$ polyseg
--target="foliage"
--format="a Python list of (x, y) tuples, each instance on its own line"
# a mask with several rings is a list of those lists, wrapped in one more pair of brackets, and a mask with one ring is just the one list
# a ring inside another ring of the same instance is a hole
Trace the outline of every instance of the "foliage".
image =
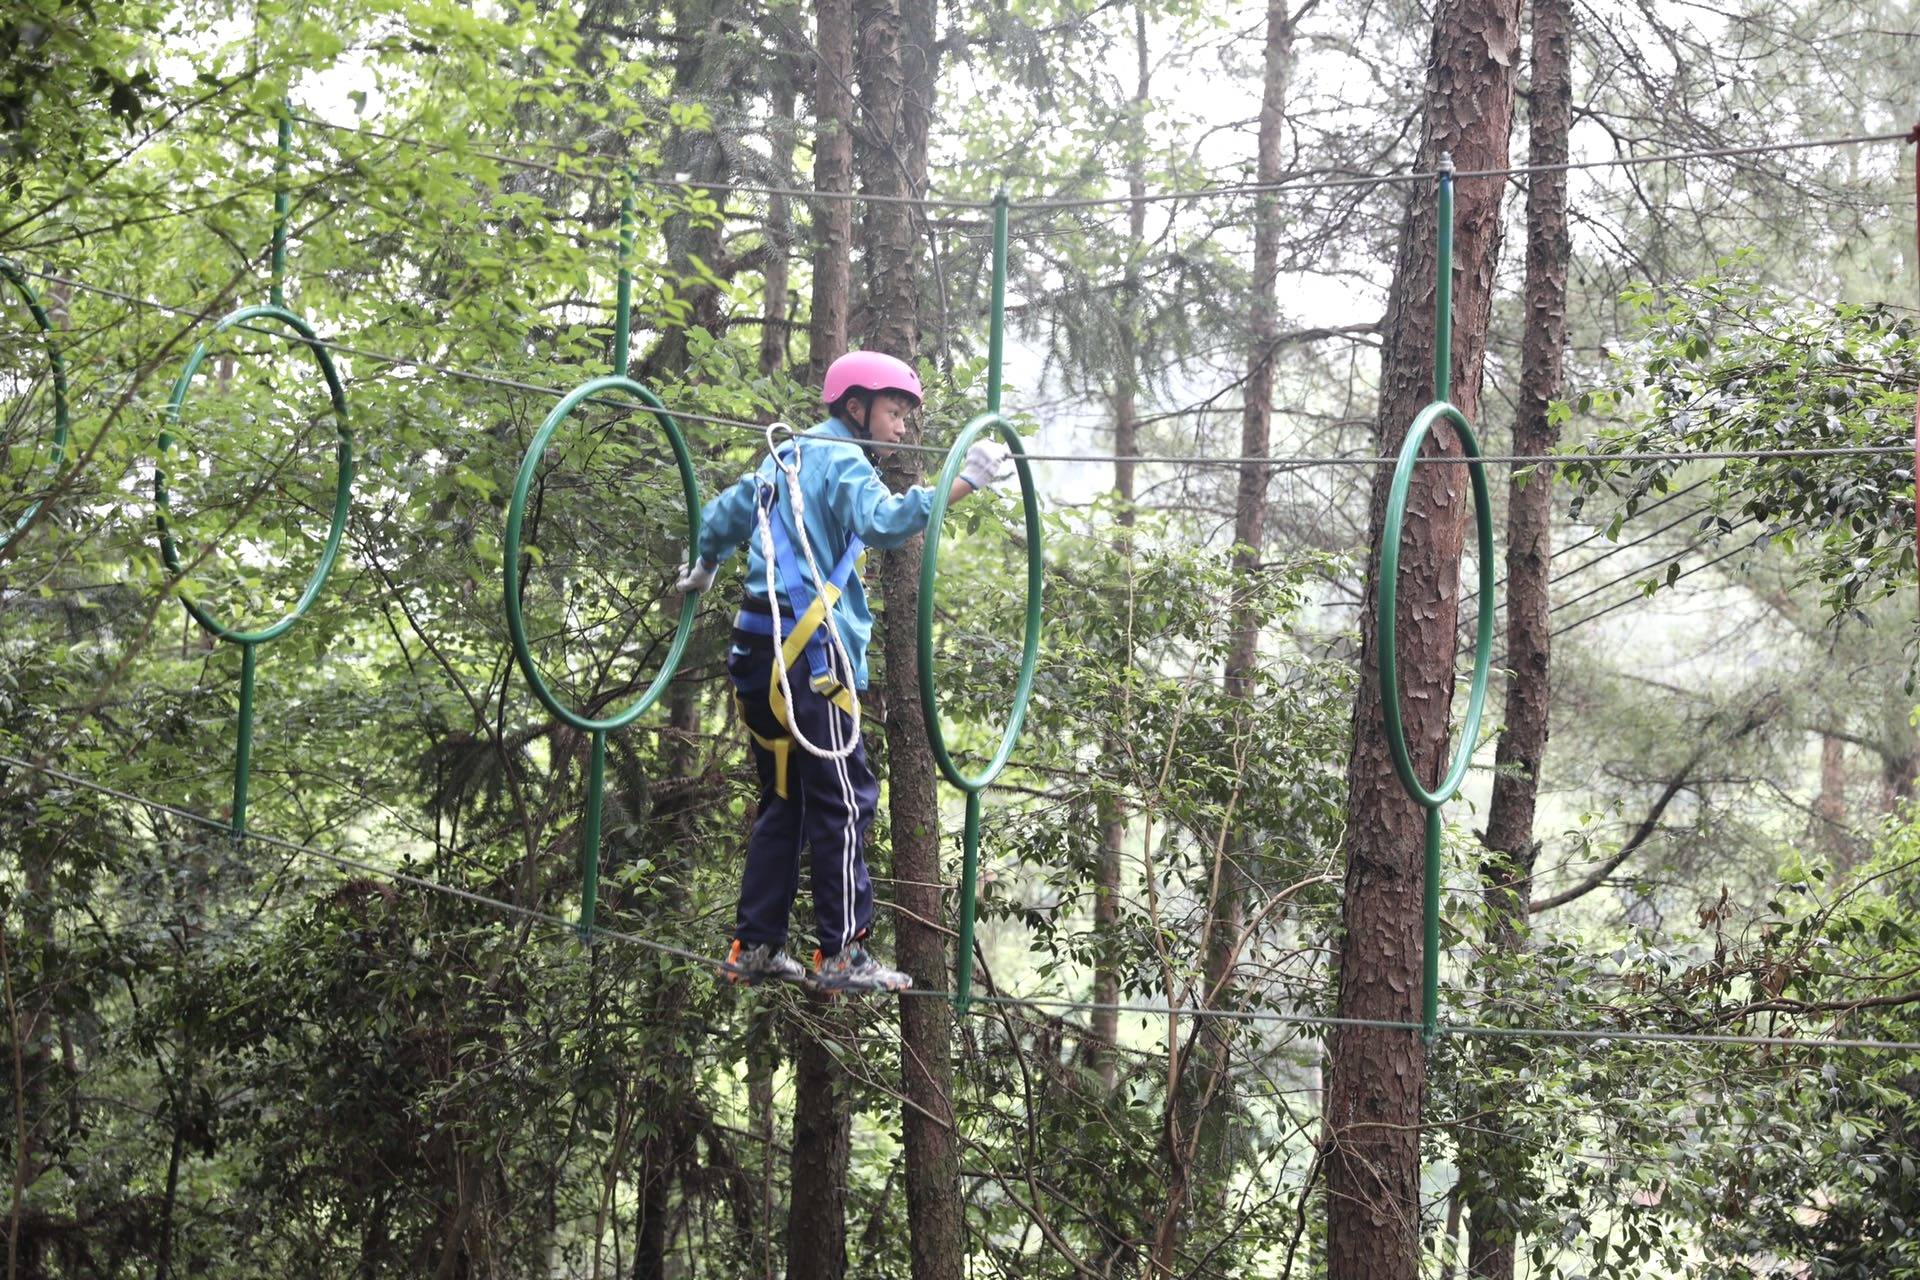
[[(1663, 291), (1640, 287), (1627, 298), (1643, 317), (1639, 335), (1618, 355), (1619, 375), (1611, 385), (1588, 393), (1578, 409), (1612, 410), (1615, 425), (1591, 442), (1597, 452), (1611, 454), (1898, 447), (1883, 455), (1735, 459), (1714, 468), (1715, 526), (1723, 536), (1748, 528), (1790, 550), (1805, 545), (1804, 578), (1820, 582), (1831, 615), (1853, 614), (1914, 576), (1913, 460), (1908, 451), (1915, 384), (1920, 381), (1920, 341), (1911, 318), (1883, 305), (1810, 306), (1744, 279), (1744, 262), (1737, 257), (1722, 264), (1724, 272)], [(1656, 460), (1573, 464), (1568, 478), (1589, 494), (1605, 490), (1624, 500), (1623, 514), (1690, 474), (1684, 461)], [(1668, 586), (1684, 571), (1677, 559), (1666, 569)]]
[[(807, 73), (807, 15), (787, 3), (465, 7), (429, 0), (227, 6), (18, 5), (0, 20), (1, 253), (24, 262), (58, 322), (77, 407), (69, 467), (45, 479), (46, 350), (10, 294), (0, 332), (0, 529), (41, 496), (41, 518), (0, 555), (0, 753), (110, 787), (0, 764), (0, 871), (8, 1106), (0, 1166), (20, 1179), (2, 1220), (23, 1276), (752, 1275), (778, 1269), (800, 1037), (825, 1039), (856, 1105), (847, 1218), (860, 1274), (907, 1276), (898, 1019), (891, 1003), (828, 1019), (791, 991), (734, 992), (695, 960), (725, 946), (752, 789), (722, 657), (736, 582), (729, 567), (662, 708), (610, 742), (599, 941), (573, 940), (587, 744), (534, 701), (508, 655), (499, 589), (506, 494), (555, 392), (611, 369), (619, 207), (632, 194), (634, 361), (687, 427), (707, 493), (758, 460), (756, 422), (816, 414), (799, 340), (761, 349), (762, 326), (807, 332), (808, 201), (773, 217), (782, 137), (805, 173), (816, 124), (778, 106)], [(999, 1276), (1129, 1275), (1163, 1231), (1192, 1276), (1311, 1274), (1327, 1248), (1315, 1186), (1319, 1041), (1290, 1018), (1331, 1013), (1359, 578), (1368, 473), (1282, 472), (1258, 569), (1237, 572), (1224, 544), (1233, 471), (1142, 466), (1136, 506), (1107, 498), (1104, 469), (1046, 471), (1047, 631), (1031, 719), (986, 815), (982, 989), (999, 991), (954, 1038), (969, 1266)], [(1856, 692), (1897, 664), (1886, 594), (1913, 574), (1908, 462), (1894, 457), (1719, 467), (1710, 518), (1804, 555), (1744, 584), (1796, 636), (1795, 665), (1653, 699), (1597, 651), (1568, 664), (1551, 771), (1575, 814), (1543, 836), (1572, 871), (1610, 856), (1644, 798), (1702, 741), (1719, 773), (1607, 887), (1660, 918), (1542, 917), (1519, 957), (1478, 956), (1478, 897), (1447, 902), (1449, 1020), (1510, 1026), (1915, 1035), (1909, 1004), (1874, 1004), (1912, 964), (1909, 820), (1890, 827), (1875, 862), (1819, 875), (1795, 844), (1803, 815), (1751, 776), (1799, 777), (1810, 733), (1871, 741), (1885, 791), (1912, 783), (1906, 700)], [(1454, 1037), (1431, 1070), (1427, 1156), (1436, 1194), (1476, 1119), (1498, 1108), (1526, 1138), (1502, 1176), (1541, 1276), (1808, 1267), (1838, 1277), (1912, 1266), (1914, 1084), (1897, 1056)], [(1252, 17), (1178, 0), (1135, 7), (1034, 2), (944, 9), (938, 195), (1113, 196), (1245, 178), (1228, 89), (1258, 77)], [(1238, 425), (1248, 202), (1224, 195), (1158, 205), (1136, 236), (1124, 207), (1037, 212), (1015, 224), (1013, 403), (1036, 444), (1103, 432), (1123, 396), (1168, 447), (1208, 451)], [(1887, 309), (1783, 302), (1739, 261), (1684, 288), (1631, 295), (1642, 325), (1608, 378), (1565, 409), (1612, 451), (1903, 442), (1917, 368), (1911, 323)], [(652, 678), (676, 615), (686, 513), (653, 416), (599, 403), (569, 419), (535, 472), (523, 599), (542, 669), (573, 705), (623, 706)], [(211, 346), (166, 460), (188, 579), (170, 588), (151, 537), (156, 444), (173, 378), (216, 314), (268, 297), (275, 115), (291, 102), (289, 304), (337, 347), (354, 432), (355, 502), (342, 560), (308, 618), (260, 654), (251, 841), (227, 838), (239, 657), (182, 616), (180, 589), (231, 618), (276, 618), (308, 581), (334, 486), (333, 424), (310, 355), (278, 331), (233, 330)], [(1287, 208), (1283, 309), (1308, 332), (1324, 307), (1353, 307), (1352, 345), (1286, 347), (1278, 451), (1361, 451), (1373, 393), (1366, 316), (1382, 309), (1399, 188), (1313, 185)], [(1288, 162), (1304, 176), (1379, 171), (1401, 162), (1423, 40), (1418, 5), (1304, 4)], [(976, 760), (999, 740), (1021, 613), (1018, 506), (1004, 490), (954, 510), (937, 599), (941, 690), (955, 750)], [(945, 440), (984, 394), (984, 238), (976, 218), (927, 218), (925, 435)], [(1616, 530), (1689, 474), (1620, 460), (1574, 472)], [(1634, 122), (1667, 82), (1644, 66), (1595, 90), (1593, 118)], [(1236, 604), (1262, 621), (1260, 670), (1231, 695), (1220, 680)], [(1792, 614), (1798, 573), (1827, 588), (1827, 613), (1876, 619), (1875, 647)], [(1178, 1122), (1215, 1050), (1230, 1064), (1198, 1159)], [(1106, 1051), (1077, 1003), (1109, 968), (1129, 1009)], [(1093, 902), (1112, 814), (1125, 829), (1115, 922), (1095, 927)], [(884, 818), (871, 846), (887, 952), (898, 898)], [(1208, 989), (1208, 943), (1243, 927), (1228, 991)], [(1661, 210), (1661, 260), (1697, 265), (1706, 236), (1683, 240)], [(1221, 858), (1246, 847), (1244, 903), (1219, 897)], [(788, 297), (765, 297), (776, 253), (792, 265)], [(1224, 1003), (1232, 1020), (1136, 1012)], [(1137, 102), (1138, 18), (1155, 60)], [(1449, 874), (1466, 884), (1471, 844), (1456, 832)], [(1617, 231), (1645, 211), (1594, 208)]]

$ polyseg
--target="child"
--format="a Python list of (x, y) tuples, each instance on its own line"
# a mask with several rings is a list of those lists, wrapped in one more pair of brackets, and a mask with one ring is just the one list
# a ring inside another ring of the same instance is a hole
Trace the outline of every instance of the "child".
[[(862, 849), (875, 813), (879, 788), (856, 730), (846, 684), (863, 693), (868, 683), (866, 652), (873, 624), (857, 563), (862, 545), (885, 549), (900, 546), (928, 525), (933, 491), (918, 485), (897, 496), (886, 487), (866, 451), (898, 443), (923, 396), (920, 381), (909, 364), (880, 352), (855, 352), (840, 357), (828, 369), (822, 396), (831, 416), (717, 496), (704, 510), (697, 554), (679, 579), (682, 592), (711, 589), (719, 564), (744, 542), (749, 550), (745, 595), (734, 625), (728, 667), (750, 735), (760, 786), (759, 814), (751, 832), (727, 974), (736, 983), (803, 979), (805, 970), (784, 951), (803, 849), (810, 851), (818, 936), (814, 985), (828, 991), (901, 991), (912, 985), (908, 975), (877, 963), (865, 946), (872, 918), (872, 891)], [(949, 503), (1005, 477), (1011, 453), (1003, 443), (982, 440), (971, 447)], [(800, 467), (806, 540), (828, 582), (816, 581), (798, 537), (782, 462)], [(763, 508), (773, 540), (777, 601), (767, 599), (768, 566), (760, 526)], [(774, 668), (774, 608), (791, 669), (783, 687)], [(825, 617), (828, 608), (844, 652), (836, 652)], [(831, 758), (816, 754), (793, 740), (795, 730)]]

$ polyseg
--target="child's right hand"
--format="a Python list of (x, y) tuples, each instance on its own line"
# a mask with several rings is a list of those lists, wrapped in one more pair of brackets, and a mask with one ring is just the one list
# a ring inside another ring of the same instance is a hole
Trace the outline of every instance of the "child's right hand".
[(970, 446), (960, 475), (975, 491), (984, 489), (1009, 475), (1011, 468), (1011, 449), (998, 440), (980, 440)]

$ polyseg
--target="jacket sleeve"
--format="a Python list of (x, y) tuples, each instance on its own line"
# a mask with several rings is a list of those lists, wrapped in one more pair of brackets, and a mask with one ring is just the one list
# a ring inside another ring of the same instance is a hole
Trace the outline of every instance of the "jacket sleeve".
[(898, 496), (890, 491), (870, 461), (849, 449), (851, 456), (838, 461), (829, 500), (836, 522), (858, 536), (868, 546), (883, 550), (899, 547), (927, 527), (932, 503), (932, 490), (926, 486), (914, 486)]
[(744, 544), (753, 532), (757, 505), (757, 478), (750, 472), (713, 498), (703, 509), (698, 549), (702, 562), (714, 565), (722, 563)]

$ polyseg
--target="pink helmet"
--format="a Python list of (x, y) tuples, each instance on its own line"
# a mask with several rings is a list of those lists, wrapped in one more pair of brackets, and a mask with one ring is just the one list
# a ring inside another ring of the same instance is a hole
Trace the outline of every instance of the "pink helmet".
[(914, 368), (898, 358), (876, 351), (855, 351), (842, 356), (831, 364), (825, 375), (822, 399), (830, 407), (852, 390), (863, 389), (871, 392), (894, 391), (911, 396), (917, 406), (923, 399), (922, 387)]

